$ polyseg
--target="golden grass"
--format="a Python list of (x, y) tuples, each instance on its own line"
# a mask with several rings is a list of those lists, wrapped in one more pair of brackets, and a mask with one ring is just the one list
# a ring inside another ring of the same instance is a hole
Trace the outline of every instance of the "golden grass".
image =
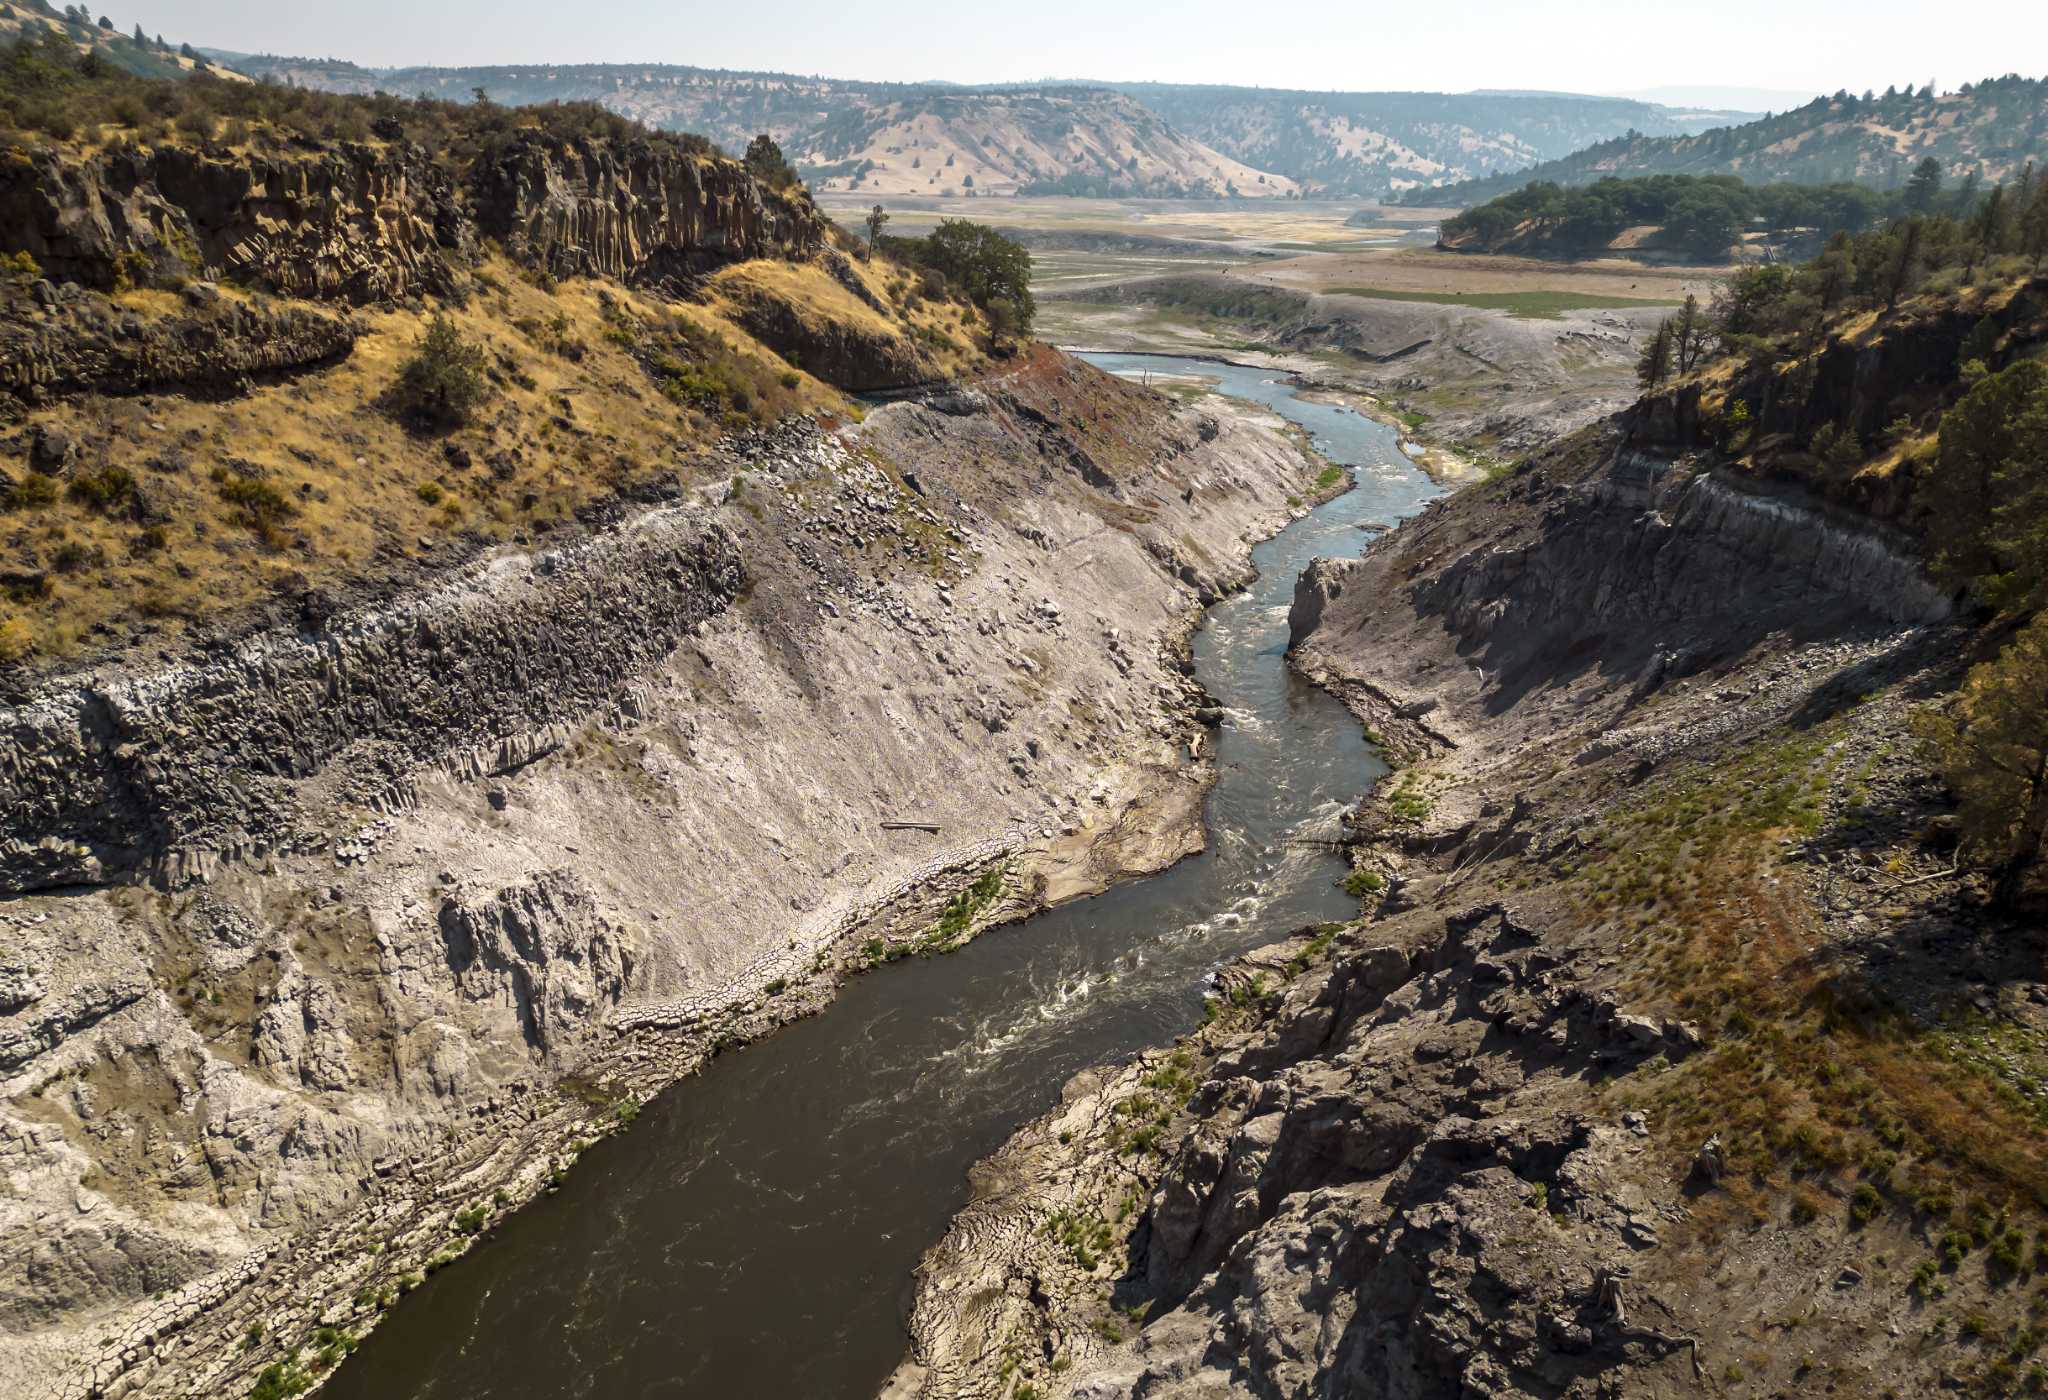
[(1627, 1076), (1609, 1087), (1624, 1102), (1652, 1109), (1666, 1128), (1672, 1171), (1682, 1176), (1687, 1154), (1712, 1133), (1727, 1147), (1736, 1197), (1758, 1216), (1801, 1181), (1870, 1182), (1892, 1211), (1927, 1219), (1929, 1231), (1978, 1228), (1985, 1213), (2020, 1212), (2036, 1223), (2048, 1222), (2048, 1120), (1979, 1060), (1957, 1053), (1967, 1031), (1960, 1024), (1922, 1025), (1859, 982), (1846, 980), (1813, 957), (1829, 936), (1781, 855), (1784, 841), (1816, 831), (1826, 793), (1852, 789), (1865, 775), (1829, 746), (1845, 732), (1839, 724), (1756, 746), (1733, 763), (1676, 785), (1610, 818), (1592, 857), (1568, 878), (1581, 915), (1626, 930), (1635, 966), (1624, 986), (1629, 995), (1699, 1023), (1709, 1047), (1659, 1074)]
[[(756, 396), (755, 412), (847, 413), (842, 395), (795, 369), (732, 323), (722, 302), (680, 307), (581, 280), (545, 291), (500, 257), (479, 266), (479, 292), (463, 307), (443, 307), (465, 337), (483, 348), (499, 384), (471, 424), (443, 439), (417, 437), (377, 406), (424, 330), (426, 316), (406, 309), (357, 312), (365, 332), (344, 362), (219, 403), (162, 395), (130, 400), (87, 399), (33, 411), (29, 422), (64, 429), (85, 445), (76, 474), (112, 468), (129, 473), (164, 524), (145, 529), (123, 501), (107, 511), (63, 494), (51, 504), (0, 513), (11, 554), (34, 556), (50, 572), (47, 597), (17, 591), (0, 615), (12, 638), (26, 629), (35, 658), (47, 662), (148, 626), (175, 632), (189, 624), (234, 622), (267, 599), (315, 585), (396, 570), (445, 553), (440, 542), (459, 532), (488, 544), (560, 525), (585, 504), (662, 473), (688, 474), (691, 451), (732, 427), (731, 413), (663, 394), (628, 344), (685, 321), (742, 372), (774, 387), (772, 397)], [(755, 287), (880, 328), (887, 324), (815, 265), (754, 264), (738, 270)], [(265, 524), (222, 495), (224, 487), (252, 480), (282, 497), (284, 515)], [(951, 364), (965, 367), (974, 356), (957, 308), (930, 306), (921, 315), (929, 325), (952, 313)], [(162, 315), (178, 304), (166, 292), (130, 291), (117, 298), (125, 310)], [(469, 454), (468, 467), (453, 466), (446, 443)], [(600, 289), (615, 299), (611, 313), (599, 301)]]

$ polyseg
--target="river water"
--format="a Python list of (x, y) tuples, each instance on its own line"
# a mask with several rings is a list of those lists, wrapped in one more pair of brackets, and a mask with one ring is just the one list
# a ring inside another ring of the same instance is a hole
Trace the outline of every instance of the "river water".
[(1359, 485), (1257, 548), (1258, 582), (1214, 607), (1193, 643), (1197, 675), (1228, 712), (1217, 738), (1218, 780), (1207, 802), (1208, 849), (1168, 871), (985, 935), (953, 955), (898, 963), (850, 982), (825, 1012), (718, 1060), (650, 1102), (631, 1129), (587, 1151), (560, 1191), (517, 1213), (469, 1257), (429, 1278), (341, 1366), (325, 1392), (338, 1400), (652, 1400), (871, 1396), (902, 1358), (913, 1267), (965, 1201), (967, 1167), (1052, 1104), (1073, 1071), (1172, 1039), (1198, 1020), (1206, 976), (1221, 962), (1308, 923), (1354, 915), (1358, 904), (1336, 887), (1342, 863), (1300, 838), (1334, 834), (1339, 813), (1386, 771), (1344, 708), (1289, 673), (1283, 658), (1293, 581), (1313, 556), (1357, 553), (1364, 523), (1390, 524), (1415, 512), (1438, 490), (1399, 453), (1393, 431), (1347, 409), (1303, 401), (1272, 372), (1158, 356), (1088, 355), (1113, 373), (1199, 374), (1304, 426), (1330, 460), (1356, 467)]

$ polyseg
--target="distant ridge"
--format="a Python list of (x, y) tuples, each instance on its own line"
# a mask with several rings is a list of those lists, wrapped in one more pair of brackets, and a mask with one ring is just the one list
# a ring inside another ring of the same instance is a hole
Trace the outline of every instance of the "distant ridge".
[(331, 91), (365, 93), (379, 89), (465, 100), (479, 86), (499, 101), (593, 100), (654, 126), (700, 132), (728, 149), (741, 149), (757, 132), (770, 132), (821, 190), (886, 194), (1089, 194), (1391, 197), (1400, 192), (1517, 170), (1629, 132), (1685, 135), (1747, 114), (1677, 112), (1651, 103), (1586, 94), (1354, 93), (1076, 80), (989, 86), (872, 82), (655, 64), (501, 65), (491, 67), (370, 69), (343, 61), (221, 52), (221, 57), (259, 76)]
[(1752, 183), (1789, 182), (1816, 184), (1851, 181), (1883, 189), (1897, 188), (1920, 160), (1935, 158), (1947, 179), (1993, 182), (2011, 177), (2027, 162), (2048, 159), (2048, 81), (2014, 75), (1965, 86), (1953, 93), (1937, 94), (1929, 88), (1860, 95), (1843, 92), (1747, 123), (1683, 135), (1626, 134), (1529, 168), (1453, 185), (1431, 196), (1431, 200), (1475, 206), (1538, 180), (1578, 186), (1606, 177), (1663, 174), (1734, 175)]

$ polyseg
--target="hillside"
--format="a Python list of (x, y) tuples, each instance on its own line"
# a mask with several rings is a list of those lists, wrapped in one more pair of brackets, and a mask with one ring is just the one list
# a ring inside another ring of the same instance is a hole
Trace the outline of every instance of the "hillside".
[(1345, 557), (1317, 559), (1300, 578), (1289, 620), (1294, 668), (1346, 701), (1396, 765), (1346, 820), (1359, 915), (1307, 927), (1217, 972), (1202, 1027), (1131, 1061), (1076, 1074), (1053, 1109), (976, 1168), (972, 1201), (919, 1268), (912, 1360), (890, 1395), (995, 1398), (1010, 1365), (1046, 1400), (1241, 1395), (2021, 1395), (2044, 1380), (2040, 1281), (2048, 1266), (2048, 985), (2043, 982), (2047, 601), (2048, 284), (2001, 239), (1903, 284), (1841, 278), (1844, 251), (1873, 269), (1903, 247), (1890, 231), (1853, 237), (1806, 269), (1761, 268), (1730, 293), (1693, 362), (1625, 411), (1536, 452)]
[(1283, 197), (1299, 193), (1295, 182), (1231, 158), (1182, 133), (1137, 102), (1102, 89), (1034, 88), (1017, 90), (924, 93), (830, 118), (817, 132), (801, 137), (799, 162), (821, 191), (845, 189), (890, 194), (1050, 194), (1163, 197)]
[(1275, 171), (1320, 192), (1379, 198), (1525, 168), (1634, 131), (1676, 136), (1740, 114), (1688, 112), (1630, 100), (1533, 93), (1331, 93), (1188, 85), (1115, 83), (1114, 88), (1138, 100), (1190, 136), (1261, 169)]
[[(999, 331), (1028, 317), (1028, 299), (984, 294), (972, 236), (862, 256), (797, 185), (598, 109), (341, 97), (283, 85), (131, 79), (69, 47), (0, 51), (0, 112), (32, 111), (0, 144), (0, 1164), (0, 1394), (48, 1400), (298, 1396), (327, 1376), (387, 1309), (565, 1176), (577, 1155), (714, 1055), (815, 1010), (868, 967), (1172, 861), (1200, 844), (1204, 696), (1184, 672), (1201, 604), (1247, 578), (1249, 549), (1331, 485), (1293, 441), (1230, 409), (1188, 408)], [(931, 828), (893, 829), (908, 792)]]
[(1634, 131), (1677, 135), (1741, 116), (1683, 110), (1630, 100), (1547, 94), (1330, 93), (1122, 82), (1043, 84), (997, 89), (859, 82), (660, 65), (605, 65), (373, 70), (335, 61), (224, 53), (220, 56), (249, 72), (330, 91), (368, 93), (378, 88), (465, 100), (479, 86), (501, 101), (592, 100), (655, 126), (698, 131), (733, 151), (764, 130), (794, 153), (821, 189), (858, 188), (896, 194), (947, 191), (1171, 194), (1229, 189), (1250, 197), (1301, 191), (1374, 197), (1516, 169)]
[[(5, 660), (63, 661), (131, 637), (230, 627), (296, 593), (387, 584), (506, 539), (562, 525), (610, 498), (671, 477), (719, 437), (805, 408), (846, 412), (838, 392), (918, 384), (981, 362), (989, 341), (979, 312), (943, 282), (848, 258), (802, 188), (765, 189), (737, 162), (590, 107), (553, 108), (532, 118), (506, 109), (344, 98), (269, 85), (54, 77), (51, 61), (10, 55), (0, 76), (40, 91), (42, 134), (21, 134), (0, 169), (0, 436), (32, 470), (3, 482), (15, 519), (0, 626)], [(483, 403), (450, 431), (427, 432), (389, 405), (402, 369), (435, 319), (444, 317), (476, 357)], [(160, 104), (133, 128), (102, 120), (141, 95)], [(583, 278), (619, 284), (600, 297)]]
[(94, 17), (81, 6), (60, 11), (43, 0), (15, 0), (0, 4), (0, 45), (12, 45), (24, 37), (37, 40), (50, 36), (64, 40), (80, 57), (89, 54), (121, 71), (144, 77), (178, 78), (202, 72), (230, 82), (244, 80), (241, 75), (189, 48), (165, 41), (162, 35), (145, 35), (139, 23), (127, 35), (104, 22), (104, 14)]
[[(1521, 170), (1455, 184), (1428, 199), (1471, 207), (1537, 181), (1580, 186), (1604, 177), (1664, 174), (1735, 175), (1747, 181), (1824, 184), (1851, 180), (1889, 190), (1903, 185), (1915, 164), (1931, 156), (1951, 179), (1991, 183), (2015, 176), (2028, 162), (2048, 159), (2048, 80), (2008, 76), (1937, 95), (1930, 88), (1856, 96), (1843, 92), (1750, 123), (1688, 135), (1662, 135), (1633, 131)], [(1404, 202), (1425, 202), (1412, 194)]]
[(665, 65), (607, 65), (371, 70), (329, 61), (237, 55), (233, 59), (250, 73), (331, 91), (366, 92), (377, 90), (466, 101), (479, 87), (499, 102), (593, 101), (650, 126), (701, 133), (725, 149), (737, 151), (764, 130), (775, 137), (817, 191), (857, 191), (879, 195), (1071, 193), (1157, 197), (1277, 197), (1297, 193), (1295, 183), (1209, 149), (1128, 98), (1100, 87), (959, 88), (842, 81), (771, 73), (738, 73)]

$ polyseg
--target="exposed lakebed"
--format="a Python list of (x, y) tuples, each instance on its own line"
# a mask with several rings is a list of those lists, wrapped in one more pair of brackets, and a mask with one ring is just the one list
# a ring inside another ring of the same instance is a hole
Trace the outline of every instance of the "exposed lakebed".
[(1259, 580), (1213, 609), (1193, 642), (1197, 675), (1228, 713), (1217, 739), (1218, 781), (1207, 800), (1208, 849), (1165, 872), (988, 934), (951, 955), (897, 964), (850, 982), (827, 1011), (717, 1061), (651, 1102), (631, 1130), (588, 1151), (560, 1191), (517, 1214), (471, 1258), (432, 1277), (371, 1334), (328, 1384), (332, 1397), (521, 1400), (564, 1397), (872, 1396), (902, 1357), (912, 1269), (966, 1199), (966, 1168), (1051, 1104), (1074, 1070), (1174, 1038), (1197, 1020), (1207, 973), (1220, 962), (1307, 923), (1354, 914), (1358, 905), (1334, 885), (1344, 867), (1315, 840), (1334, 833), (1339, 813), (1385, 770), (1344, 708), (1290, 673), (1283, 658), (1294, 579), (1313, 556), (1356, 553), (1362, 523), (1390, 524), (1418, 510), (1438, 489), (1398, 452), (1394, 431), (1347, 408), (1304, 400), (1273, 371), (1159, 356), (1108, 354), (1085, 357), (1113, 373), (1200, 376), (1221, 392), (1265, 405), (1305, 428), (1326, 457), (1357, 469), (1358, 488), (1320, 507), (1254, 551)]

